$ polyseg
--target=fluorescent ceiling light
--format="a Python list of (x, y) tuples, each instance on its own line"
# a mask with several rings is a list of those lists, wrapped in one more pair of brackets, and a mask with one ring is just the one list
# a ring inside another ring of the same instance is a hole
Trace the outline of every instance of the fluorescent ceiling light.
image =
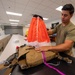
[(9, 19), (9, 21), (19, 22), (19, 20)]
[(17, 23), (9, 23), (12, 24), (19, 24)]
[(61, 10), (63, 6), (60, 6), (56, 8), (57, 11), (61, 11)]
[(48, 18), (43, 18), (44, 20), (48, 20)]
[(18, 16), (22, 16), (22, 14), (18, 13), (17, 13), (6, 11), (7, 14), (12, 15)]

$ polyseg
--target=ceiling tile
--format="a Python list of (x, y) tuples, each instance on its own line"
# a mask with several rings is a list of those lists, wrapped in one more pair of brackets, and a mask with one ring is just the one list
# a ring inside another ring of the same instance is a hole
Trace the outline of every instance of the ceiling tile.
[[(20, 20), (19, 25), (22, 24), (23, 25), (29, 23), (30, 23), (30, 22), (32, 18), (32, 14), (37, 14), (43, 16), (41, 17), (45, 17), (49, 18), (49, 20), (44, 22), (47, 22), (45, 23), (53, 21), (57, 19), (60, 19), (61, 13), (61, 12), (55, 10), (55, 8), (56, 8), (61, 5), (63, 5), (69, 3), (73, 4), (75, 8), (75, 0), (0, 0), (0, 23), (4, 24), (8, 23), (7, 24), (11, 23), (9, 21), (9, 19), (19, 19)], [(6, 14), (6, 11), (10, 11), (18, 13), (22, 13), (24, 15), (21, 17), (15, 16), (11, 16)]]

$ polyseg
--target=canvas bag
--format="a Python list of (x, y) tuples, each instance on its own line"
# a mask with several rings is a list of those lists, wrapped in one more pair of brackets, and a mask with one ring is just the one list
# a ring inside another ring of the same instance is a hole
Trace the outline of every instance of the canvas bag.
[[(35, 48), (30, 46), (23, 46), (25, 47), (20, 47), (18, 50), (18, 54), (19, 52), (18, 57), (18, 64), (20, 65), (21, 69), (25, 69), (39, 65), (43, 63), (42, 53), (40, 52), (35, 51)], [(46, 61), (48, 61), (56, 57), (56, 53), (55, 53), (51, 51), (47, 51), (46, 53), (45, 51)]]

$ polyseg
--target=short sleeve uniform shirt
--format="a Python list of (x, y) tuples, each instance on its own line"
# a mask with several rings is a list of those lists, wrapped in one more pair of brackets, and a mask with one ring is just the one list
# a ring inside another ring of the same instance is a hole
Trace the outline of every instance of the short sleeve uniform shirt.
[[(57, 33), (56, 41), (56, 45), (57, 45), (61, 44), (65, 42), (65, 40), (73, 40), (75, 43), (75, 25), (74, 24), (70, 22), (68, 25), (64, 26), (61, 24), (58, 25), (53, 29), (53, 33)], [(65, 53), (70, 54), (71, 52), (71, 48), (70, 50), (65, 52)]]

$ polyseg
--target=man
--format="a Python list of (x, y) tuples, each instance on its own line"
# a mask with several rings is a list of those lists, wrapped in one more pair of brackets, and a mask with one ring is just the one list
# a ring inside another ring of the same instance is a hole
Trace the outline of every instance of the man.
[(72, 17), (74, 12), (74, 8), (72, 4), (67, 4), (63, 6), (61, 14), (61, 19), (62, 23), (58, 25), (53, 29), (49, 30), (49, 32), (47, 33), (52, 34), (57, 33), (56, 42), (56, 46), (43, 46), (35, 49), (38, 51), (48, 51), (48, 50), (52, 51), (63, 52), (67, 54), (71, 55), (71, 53), (72, 47), (75, 41), (75, 27), (70, 21), (71, 17)]

